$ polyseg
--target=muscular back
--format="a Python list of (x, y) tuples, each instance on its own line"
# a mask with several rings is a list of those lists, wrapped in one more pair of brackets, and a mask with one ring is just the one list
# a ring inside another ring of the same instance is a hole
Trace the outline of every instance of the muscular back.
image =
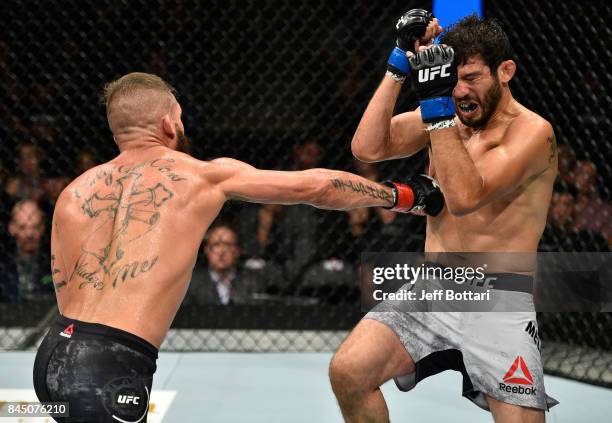
[(93, 321), (129, 331), (159, 346), (187, 288), (199, 246), (207, 228), (219, 211), (225, 198), (209, 186), (201, 171), (206, 164), (181, 153), (162, 148), (152, 148), (148, 154), (131, 155), (127, 152), (107, 163), (90, 170), (75, 180), (60, 196), (55, 210), (52, 234), (53, 269), (60, 312), (69, 317), (85, 321)]
[(60, 196), (56, 205), (52, 230), (52, 256), (53, 276), (60, 312), (67, 317), (84, 321), (100, 323), (128, 331), (160, 346), (187, 289), (199, 247), (206, 231), (227, 199), (238, 199), (262, 203), (288, 204), (309, 204), (319, 208), (342, 210), (359, 207), (388, 207), (394, 203), (392, 189), (347, 172), (324, 169), (312, 169), (294, 172), (261, 170), (236, 160), (224, 158), (203, 162), (159, 144), (142, 140), (137, 144), (127, 145), (117, 158), (84, 174), (68, 186)]

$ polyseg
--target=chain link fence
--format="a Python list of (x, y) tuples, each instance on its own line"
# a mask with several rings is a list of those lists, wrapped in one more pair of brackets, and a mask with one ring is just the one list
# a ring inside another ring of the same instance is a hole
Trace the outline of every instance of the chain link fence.
[[(275, 0), (252, 2), (223, 1), (76, 1), (8, 0), (0, 3), (4, 29), (0, 38), (0, 188), (0, 227), (2, 266), (0, 317), (0, 349), (34, 348), (54, 306), (48, 263), (49, 224), (55, 200), (67, 182), (94, 165), (110, 159), (117, 152), (99, 98), (103, 84), (133, 70), (156, 73), (178, 89), (187, 134), (194, 142), (193, 156), (203, 159), (229, 155), (262, 168), (293, 169), (324, 167), (349, 170), (373, 179), (403, 179), (425, 169), (425, 155), (373, 165), (356, 162), (350, 154), (350, 140), (371, 95), (384, 74), (385, 60), (392, 46), (394, 19), (407, 9), (418, 7), (431, 10), (431, 2), (311, 1), (298, 3)], [(333, 351), (361, 316), (356, 272), (361, 251), (421, 251), (426, 223), (422, 218), (373, 210), (334, 212), (305, 207), (258, 206), (231, 202), (223, 210), (219, 219), (230, 224), (242, 252), (236, 268), (258, 288), (247, 304), (211, 305), (196, 292), (189, 293), (162, 348), (168, 350)], [(560, 174), (551, 205), (549, 222), (541, 243), (541, 251), (608, 251), (612, 237), (610, 183), (612, 178), (610, 121), (612, 76), (605, 65), (611, 61), (611, 6), (604, 2), (541, 2), (484, 0), (485, 14), (500, 19), (515, 49), (519, 72), (510, 86), (518, 100), (553, 123), (559, 144)], [(605, 385), (612, 384), (611, 314), (546, 314), (539, 316), (547, 371)], [(403, 89), (396, 112), (408, 111), (417, 105), (411, 89)], [(13, 206), (27, 198), (39, 206), (25, 218)], [(193, 277), (201, 277), (209, 264), (203, 247)], [(18, 253), (25, 248), (34, 252), (29, 260)]]

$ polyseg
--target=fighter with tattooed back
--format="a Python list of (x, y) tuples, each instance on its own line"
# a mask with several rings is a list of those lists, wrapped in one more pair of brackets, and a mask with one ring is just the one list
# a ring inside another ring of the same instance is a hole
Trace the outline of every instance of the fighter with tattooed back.
[[(502, 262), (516, 252), (533, 258), (544, 229), (557, 170), (556, 142), (550, 123), (518, 102), (512, 95), (509, 84), (516, 71), (509, 39), (496, 21), (472, 16), (463, 19), (442, 33), (439, 46), (432, 42), (443, 30), (430, 12), (415, 8), (403, 15), (396, 24), (397, 41), (388, 61), (387, 72), (365, 111), (352, 140), (352, 151), (357, 158), (366, 161), (379, 161), (410, 156), (425, 148), (429, 154), (429, 175), (437, 180), (445, 198), (445, 208), (438, 214), (427, 218), (425, 252), (457, 257), (464, 253), (506, 253), (495, 256)], [(544, 422), (544, 410), (558, 402), (546, 395), (538, 340), (529, 335), (537, 326), (532, 295), (533, 277), (499, 262), (504, 278), (498, 277), (493, 290), (507, 297), (520, 298), (525, 307), (507, 312), (483, 313), (406, 312), (389, 300), (378, 304), (356, 327), (336, 352), (330, 367), (331, 383), (345, 419), (350, 422), (388, 422), (389, 414), (379, 386), (393, 378), (400, 389), (409, 391), (422, 379), (448, 369), (459, 370), (463, 375), (463, 395), (485, 410), (490, 410), (496, 422)], [(393, 116), (396, 101), (406, 77), (410, 78), (421, 105), (417, 110)]]
[(145, 421), (158, 350), (185, 295), (200, 245), (208, 228), (227, 200), (234, 199), (265, 203), (295, 204), (303, 203), (326, 209), (344, 209), (379, 206), (402, 212), (437, 213), (443, 208), (443, 196), (428, 177), (419, 176), (405, 184), (389, 183), (382, 185), (346, 172), (320, 169), (291, 172), (260, 170), (236, 160), (223, 158), (206, 162), (198, 160), (183, 152), (188, 144), (181, 118), (181, 108), (170, 86), (154, 74), (131, 73), (107, 85), (105, 91), (107, 118), (120, 154), (112, 160), (88, 171), (72, 182), (60, 195), (54, 211), (51, 240), (53, 279), (61, 316), (51, 327), (38, 351), (34, 368), (34, 385), (40, 401), (67, 401), (70, 405), (70, 421), (94, 422), (123, 421)]

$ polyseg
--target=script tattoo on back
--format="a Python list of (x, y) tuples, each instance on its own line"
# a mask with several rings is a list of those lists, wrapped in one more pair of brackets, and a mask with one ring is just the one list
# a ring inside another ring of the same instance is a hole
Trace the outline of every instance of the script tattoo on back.
[[(165, 182), (147, 182), (143, 176), (143, 171), (148, 168), (153, 168), (170, 181), (179, 182), (187, 179), (172, 170), (174, 159), (158, 159), (130, 166), (122, 166), (112, 171), (101, 171), (90, 177), (83, 185), (84, 190), (75, 189), (75, 195), (81, 200), (81, 211), (96, 225), (81, 247), (81, 252), (68, 279), (68, 283), (76, 278), (79, 282), (79, 290), (89, 286), (97, 290), (105, 289), (105, 281), (110, 281), (112, 287), (116, 288), (117, 284), (132, 280), (150, 271), (158, 261), (158, 255), (141, 258), (127, 257), (125, 253), (128, 244), (146, 237), (158, 224), (164, 206), (175, 194)], [(110, 234), (110, 239), (100, 245), (100, 234)]]

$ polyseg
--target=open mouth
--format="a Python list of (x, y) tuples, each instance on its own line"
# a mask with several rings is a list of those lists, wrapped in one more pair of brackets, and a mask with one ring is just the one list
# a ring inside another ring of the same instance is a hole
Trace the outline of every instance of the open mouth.
[(462, 102), (458, 104), (458, 108), (464, 113), (470, 113), (475, 111), (478, 106), (476, 103), (470, 102)]

